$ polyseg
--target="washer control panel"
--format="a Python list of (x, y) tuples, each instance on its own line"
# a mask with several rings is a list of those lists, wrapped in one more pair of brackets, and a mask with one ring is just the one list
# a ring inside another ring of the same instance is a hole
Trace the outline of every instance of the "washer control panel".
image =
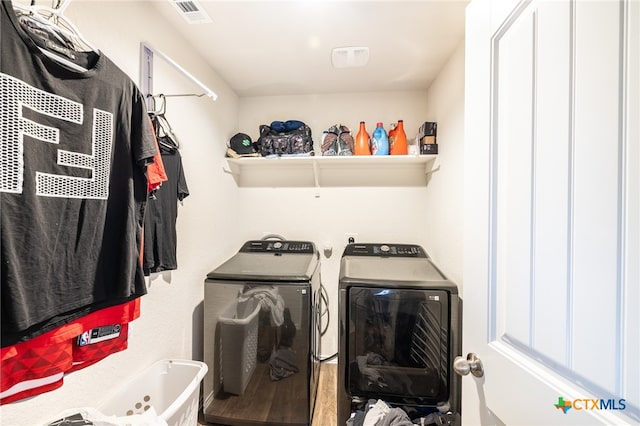
[(343, 256), (364, 256), (387, 257), (403, 257), (424, 258), (428, 258), (428, 256), (422, 247), (418, 245), (408, 244), (358, 244), (356, 243), (347, 245), (343, 254)]
[(245, 243), (240, 250), (241, 253), (298, 253), (303, 254), (314, 253), (315, 249), (313, 242), (303, 241), (271, 240), (252, 240)]

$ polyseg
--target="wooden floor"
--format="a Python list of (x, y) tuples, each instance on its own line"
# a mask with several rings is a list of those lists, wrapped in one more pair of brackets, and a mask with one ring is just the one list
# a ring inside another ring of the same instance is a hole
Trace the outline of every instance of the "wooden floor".
[[(337, 401), (336, 396), (337, 374), (337, 363), (322, 363), (321, 367), (315, 408), (311, 426), (337, 426)], [(202, 413), (200, 413), (199, 425), (207, 425), (203, 418)]]
[(318, 390), (316, 399), (316, 403), (312, 423), (313, 426), (337, 426), (337, 400), (336, 396), (337, 382), (337, 363), (323, 363), (321, 367)]

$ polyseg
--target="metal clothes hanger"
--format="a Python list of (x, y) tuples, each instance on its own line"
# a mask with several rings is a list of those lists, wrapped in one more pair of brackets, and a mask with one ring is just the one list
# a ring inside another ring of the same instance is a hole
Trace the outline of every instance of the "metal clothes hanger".
[[(30, 25), (45, 31), (50, 34), (63, 46), (78, 52), (92, 51), (96, 54), (100, 54), (99, 50), (86, 40), (74, 24), (63, 15), (64, 10), (68, 5), (70, 0), (58, 1), (56, 8), (52, 8), (36, 5), (34, 0), (29, 6), (14, 2), (13, 7), (19, 20), (25, 21)], [(79, 71), (87, 71), (87, 69), (52, 51), (39, 47), (42, 53), (66, 66)]]
[(147, 98), (151, 99), (152, 103), (150, 107), (148, 105), (148, 113), (159, 116), (164, 116), (166, 112), (166, 98), (173, 95), (157, 94), (159, 95), (146, 94)]
[[(163, 148), (171, 152), (176, 151), (179, 147), (179, 142), (165, 116), (166, 110), (166, 98), (164, 94), (157, 95), (149, 95), (152, 99), (153, 105), (153, 111), (149, 112), (153, 124), (155, 129), (158, 145)], [(162, 101), (159, 111), (157, 107), (156, 98), (158, 98)]]

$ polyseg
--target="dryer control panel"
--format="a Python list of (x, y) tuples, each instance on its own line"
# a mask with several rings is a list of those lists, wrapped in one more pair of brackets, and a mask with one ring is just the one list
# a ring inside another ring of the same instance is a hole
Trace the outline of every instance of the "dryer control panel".
[(363, 256), (386, 257), (400, 257), (423, 258), (428, 258), (428, 256), (422, 247), (418, 245), (408, 244), (358, 244), (356, 243), (347, 245), (343, 254), (343, 256)]
[(270, 240), (252, 240), (245, 243), (240, 250), (241, 253), (288, 253), (311, 254), (315, 252), (315, 247), (312, 242), (304, 241), (271, 240)]

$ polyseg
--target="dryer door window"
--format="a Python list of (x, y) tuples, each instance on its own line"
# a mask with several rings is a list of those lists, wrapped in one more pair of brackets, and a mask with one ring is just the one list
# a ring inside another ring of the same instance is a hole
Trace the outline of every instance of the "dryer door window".
[(348, 373), (347, 377), (349, 394), (369, 398), (380, 398), (390, 402), (410, 404), (436, 404), (449, 398), (449, 296), (447, 291), (383, 288), (350, 287), (348, 298), (348, 334), (347, 349)]

